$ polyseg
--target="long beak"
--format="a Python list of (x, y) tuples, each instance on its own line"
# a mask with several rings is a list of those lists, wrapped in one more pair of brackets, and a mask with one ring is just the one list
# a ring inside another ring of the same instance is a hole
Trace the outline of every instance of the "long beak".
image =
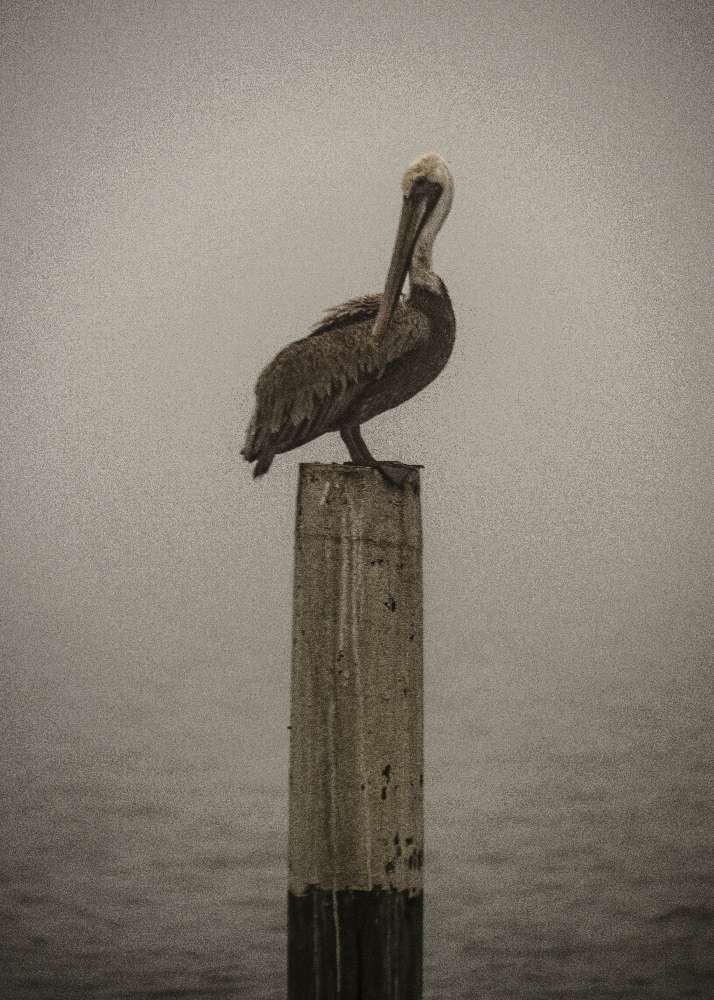
[(380, 307), (372, 331), (372, 336), (375, 340), (386, 333), (409, 269), (415, 246), (422, 229), (438, 198), (432, 190), (423, 190), (404, 197), (397, 234)]

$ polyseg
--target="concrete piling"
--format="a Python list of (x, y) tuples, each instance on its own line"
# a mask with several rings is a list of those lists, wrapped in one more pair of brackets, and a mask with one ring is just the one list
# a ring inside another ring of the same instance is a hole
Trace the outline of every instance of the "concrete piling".
[(296, 523), (291, 712), (288, 929), (288, 1000), (420, 1000), (422, 993), (423, 742), (422, 560), (419, 472), (413, 468), (401, 489), (388, 482), (374, 469), (349, 465), (302, 464), (300, 470)]

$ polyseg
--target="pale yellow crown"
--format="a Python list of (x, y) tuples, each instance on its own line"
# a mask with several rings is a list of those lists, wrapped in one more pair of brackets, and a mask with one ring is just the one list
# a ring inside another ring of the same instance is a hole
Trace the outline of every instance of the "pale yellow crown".
[(402, 179), (402, 190), (406, 194), (417, 179), (422, 178), (439, 184), (444, 188), (449, 187), (451, 180), (451, 174), (445, 161), (438, 153), (431, 151), (422, 154), (409, 165)]

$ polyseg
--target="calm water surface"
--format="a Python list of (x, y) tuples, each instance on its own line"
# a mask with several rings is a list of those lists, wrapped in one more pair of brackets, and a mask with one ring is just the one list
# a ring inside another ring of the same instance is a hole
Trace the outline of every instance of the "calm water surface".
[[(183, 678), (138, 678), (134, 693), (111, 689), (88, 705), (79, 685), (12, 683), (5, 699), (9, 715), (3, 739), (0, 996), (18, 1000), (75, 997), (283, 998), (285, 989), (286, 736), (283, 719), (266, 724), (254, 705), (262, 696), (255, 684), (228, 696), (218, 681), (202, 682), (188, 672)], [(428, 724), (426, 998), (702, 998), (714, 995), (714, 914), (710, 839), (711, 736), (707, 706), (687, 698), (618, 703), (469, 692), (450, 699), (433, 694)]]

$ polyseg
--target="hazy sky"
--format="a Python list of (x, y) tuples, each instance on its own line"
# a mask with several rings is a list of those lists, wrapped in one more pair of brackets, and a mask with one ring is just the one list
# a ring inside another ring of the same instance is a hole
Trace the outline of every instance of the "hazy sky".
[(445, 2), (441, 3), (1, 2), (2, 311), (2, 616), (10, 688), (38, 685), (64, 699), (114, 693), (158, 675), (187, 684), (240, 687), (255, 723), (247, 738), (251, 756), (283, 745), (287, 709), (294, 498), (299, 460), (343, 461), (347, 454), (334, 435), (279, 458), (258, 483), (239, 454), (258, 370), (288, 341), (304, 334), (327, 306), (382, 287), (399, 211), (401, 171), (415, 155), (433, 147), (449, 161), (457, 184), (454, 208), (437, 244), (434, 263), (450, 289), (457, 317), (457, 346), (446, 372), (418, 398), (365, 426), (364, 436), (377, 455), (424, 463), (427, 690), (463, 703), (493, 688), (524, 693), (603, 691), (626, 699), (655, 680), (665, 692), (704, 683), (702, 667), (711, 648), (711, 231), (711, 7), (704, 3)]

